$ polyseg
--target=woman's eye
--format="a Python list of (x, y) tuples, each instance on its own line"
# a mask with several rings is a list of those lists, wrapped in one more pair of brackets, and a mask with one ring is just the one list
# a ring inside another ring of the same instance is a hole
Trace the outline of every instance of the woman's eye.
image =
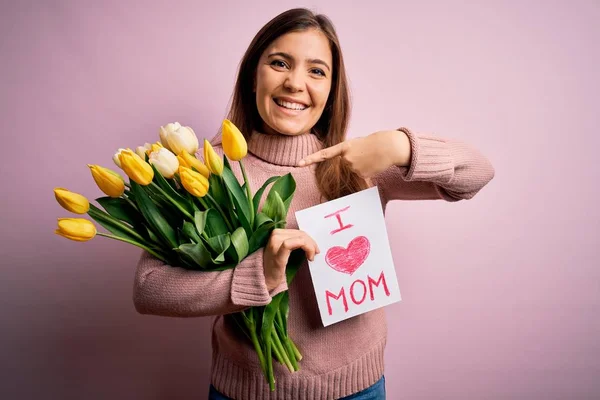
[(323, 70), (316, 68), (317, 69), (313, 69), (313, 73), (314, 72), (319, 75), (321, 76), (325, 76), (325, 74)]
[(275, 60), (271, 62), (271, 65), (277, 66), (278, 67), (285, 68), (286, 66), (285, 62), (284, 62), (280, 60)]

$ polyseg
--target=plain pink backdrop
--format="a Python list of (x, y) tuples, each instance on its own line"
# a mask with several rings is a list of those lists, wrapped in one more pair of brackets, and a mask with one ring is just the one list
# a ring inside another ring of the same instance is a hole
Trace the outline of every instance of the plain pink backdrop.
[(201, 138), (213, 136), (224, 118), (239, 60), (256, 31), (273, 16), (290, 7), (308, 6), (331, 17), (340, 35), (354, 98), (350, 137), (406, 126), (418, 132), (469, 141), (489, 157), (496, 169), (496, 177), (475, 199), (452, 204), (440, 201), (396, 202), (389, 206), (387, 220), (403, 301), (388, 307), (389, 342), (385, 356), (389, 399), (591, 399), (600, 397), (600, 369), (599, 168), (596, 164), (599, 140), (600, 5), (597, 1), (481, 2), (474, 6), (463, 2), (370, 1), (352, 5), (347, 1), (298, 2), (104, 1), (19, 1), (0, 5), (0, 28), (2, 140), (0, 398), (105, 399), (206, 399), (210, 361), (210, 319), (163, 318), (136, 314), (132, 301), (132, 282), (139, 249), (103, 238), (79, 244), (54, 235), (57, 217), (71, 216), (55, 202), (52, 189), (60, 185), (93, 198), (100, 197), (86, 163), (115, 167), (111, 158), (116, 149), (158, 140), (158, 127), (174, 120), (193, 127)]

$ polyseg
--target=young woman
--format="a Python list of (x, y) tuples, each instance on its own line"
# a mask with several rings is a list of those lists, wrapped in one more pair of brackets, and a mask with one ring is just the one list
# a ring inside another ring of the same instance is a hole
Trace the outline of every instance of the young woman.
[[(311, 261), (320, 250), (314, 240), (298, 228), (294, 212), (377, 185), (384, 208), (390, 200), (440, 199), (454, 201), (472, 198), (494, 177), (494, 170), (487, 158), (467, 144), (438, 137), (418, 135), (405, 128), (376, 132), (361, 138), (345, 140), (350, 110), (347, 80), (340, 45), (333, 26), (327, 18), (305, 9), (293, 9), (278, 15), (258, 32), (242, 59), (228, 118), (247, 136), (249, 153), (244, 161), (254, 193), (269, 176), (291, 173), (296, 180), (297, 189), (289, 211), (286, 229), (274, 230), (267, 246), (250, 255), (234, 269), (220, 272), (196, 272), (166, 265), (144, 252), (138, 265), (134, 288), (134, 303), (139, 313), (181, 317), (216, 316), (213, 326), (213, 350), (210, 398), (246, 400), (267, 399), (384, 399), (385, 393), (383, 358), (387, 332), (384, 310), (380, 309), (323, 328), (307, 264), (302, 266), (289, 288), (285, 281), (285, 267), (291, 250), (302, 248)], [(276, 392), (270, 392), (251, 343), (242, 336), (228, 315), (252, 306), (267, 305), (274, 295), (289, 289), (290, 300), (289, 333), (303, 354), (300, 371), (293, 373), (275, 362)], [(213, 142), (215, 149), (222, 154), (218, 135)]]

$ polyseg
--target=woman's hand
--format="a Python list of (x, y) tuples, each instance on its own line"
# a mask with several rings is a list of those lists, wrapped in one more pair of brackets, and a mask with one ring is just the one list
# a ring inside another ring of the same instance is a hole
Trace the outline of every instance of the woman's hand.
[(369, 178), (381, 172), (394, 165), (401, 166), (409, 166), (411, 158), (411, 148), (408, 136), (403, 132), (399, 130), (392, 131), (382, 131), (376, 132), (365, 137), (353, 138), (328, 148), (323, 149), (308, 156), (299, 162), (298, 166), (305, 166), (338, 156), (342, 157), (344, 161), (348, 163), (351, 169), (356, 173), (363, 178)]
[(306, 232), (296, 229), (274, 229), (264, 250), (263, 263), (265, 280), (268, 290), (271, 291), (277, 287), (285, 278), (285, 274), (287, 262), (292, 250), (300, 248), (304, 249), (309, 260), (313, 261), (316, 254), (321, 253), (316, 243)]

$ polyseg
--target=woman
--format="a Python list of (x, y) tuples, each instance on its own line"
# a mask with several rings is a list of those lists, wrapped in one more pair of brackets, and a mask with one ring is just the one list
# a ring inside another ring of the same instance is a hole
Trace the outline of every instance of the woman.
[[(298, 228), (295, 216), (296, 211), (376, 185), (384, 207), (391, 200), (442, 199), (448, 201), (470, 199), (494, 177), (494, 169), (486, 158), (466, 144), (437, 137), (417, 135), (405, 128), (377, 132), (362, 138), (345, 140), (350, 108), (343, 58), (334, 28), (327, 18), (304, 9), (292, 9), (277, 16), (259, 31), (241, 61), (229, 117), (247, 137), (249, 153), (244, 161), (254, 193), (269, 176), (292, 173), (298, 187), (289, 211), (286, 228), (274, 231), (266, 247), (250, 255), (233, 270), (200, 273), (166, 265), (144, 253), (138, 265), (133, 301), (139, 313), (180, 317), (217, 316), (213, 325), (213, 351), (210, 399), (330, 399), (334, 398), (385, 399), (383, 359), (387, 331), (384, 310), (380, 309), (357, 316), (324, 328), (321, 323), (307, 264), (302, 266), (288, 289), (285, 281), (285, 265), (292, 249), (303, 249), (311, 261), (320, 250), (314, 240)], [(289, 333), (303, 354), (300, 371), (291, 373), (279, 363), (275, 363), (276, 392), (270, 392), (252, 345), (241, 336), (228, 315), (248, 307), (268, 304), (274, 295), (289, 289), (290, 300)], [(222, 154), (218, 135), (213, 142), (215, 149)]]

